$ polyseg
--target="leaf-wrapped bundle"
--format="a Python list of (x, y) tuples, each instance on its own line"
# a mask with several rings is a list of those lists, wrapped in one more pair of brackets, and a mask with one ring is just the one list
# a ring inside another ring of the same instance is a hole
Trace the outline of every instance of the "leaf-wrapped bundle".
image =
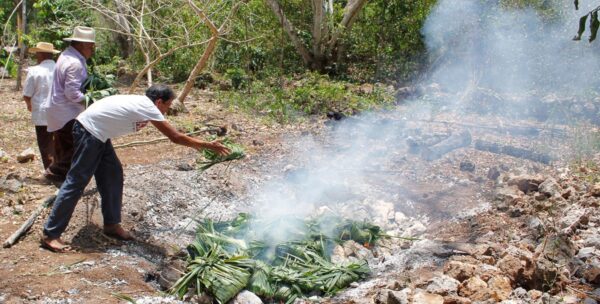
[(230, 139), (226, 138), (220, 142), (225, 146), (230, 149), (231, 152), (226, 156), (222, 156), (209, 149), (205, 149), (202, 151), (204, 158), (207, 160), (198, 162), (200, 171), (204, 171), (215, 165), (219, 163), (245, 158), (245, 153), (243, 147), (234, 143)]

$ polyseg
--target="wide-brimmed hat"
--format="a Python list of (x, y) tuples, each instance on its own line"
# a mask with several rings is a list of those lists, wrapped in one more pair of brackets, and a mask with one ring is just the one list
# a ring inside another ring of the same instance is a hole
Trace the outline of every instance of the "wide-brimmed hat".
[(52, 43), (44, 42), (38, 42), (35, 47), (30, 48), (27, 50), (31, 53), (39, 53), (37, 52), (44, 53), (48, 53), (57, 54), (61, 52), (59, 51), (54, 49), (54, 47)]
[(72, 37), (62, 39), (65, 41), (75, 41), (86, 42), (95, 43), (95, 31), (93, 28), (81, 26), (78, 26), (74, 28)]

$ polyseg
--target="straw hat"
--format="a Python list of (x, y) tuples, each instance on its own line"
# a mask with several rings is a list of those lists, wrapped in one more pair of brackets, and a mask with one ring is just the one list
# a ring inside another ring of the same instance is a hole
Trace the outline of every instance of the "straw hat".
[(74, 28), (72, 37), (62, 39), (65, 41), (75, 41), (86, 42), (95, 43), (95, 31), (93, 28), (81, 26), (78, 26)]
[(38, 42), (35, 47), (29, 48), (28, 52), (33, 53), (39, 53), (37, 52), (44, 53), (48, 53), (57, 54), (61, 52), (59, 51), (54, 49), (54, 47), (52, 43), (42, 42)]

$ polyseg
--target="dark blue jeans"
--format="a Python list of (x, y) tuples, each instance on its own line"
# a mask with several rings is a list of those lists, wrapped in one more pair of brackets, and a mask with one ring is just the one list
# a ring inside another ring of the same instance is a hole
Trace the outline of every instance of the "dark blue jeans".
[(101, 197), (101, 207), (105, 225), (110, 224), (117, 224), (121, 222), (121, 213), (123, 182), (123, 169), (109, 138), (104, 144), (88, 132), (79, 122), (75, 121), (73, 127), (74, 153), (70, 169), (67, 174), (66, 180), (62, 185), (56, 198), (49, 218), (44, 227), (44, 234), (51, 238), (59, 238), (66, 228), (78, 201), (81, 197), (85, 188), (94, 175), (98, 191)]

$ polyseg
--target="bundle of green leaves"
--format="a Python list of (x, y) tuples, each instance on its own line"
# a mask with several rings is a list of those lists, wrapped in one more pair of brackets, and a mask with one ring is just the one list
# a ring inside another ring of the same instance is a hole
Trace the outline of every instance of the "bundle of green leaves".
[(107, 75), (105, 76), (101, 75), (92, 67), (91, 71), (92, 71), (82, 85), (82, 88), (85, 93), (85, 104), (86, 108), (95, 102), (103, 98), (113, 95), (118, 94), (118, 90), (115, 88), (113, 86), (115, 79), (114, 75)]
[[(231, 152), (227, 156), (222, 156), (218, 154), (211, 150), (205, 149), (201, 151), (205, 160), (203, 161), (198, 161), (199, 169), (200, 171), (204, 171), (217, 164), (230, 161), (244, 158), (245, 156), (244, 150), (242, 146), (234, 143), (231, 139), (227, 137), (220, 141), (223, 145), (230, 149)], [(215, 139), (213, 136), (207, 139), (211, 141)]]
[(270, 221), (256, 218), (246, 213), (240, 213), (236, 218), (230, 221), (214, 223), (209, 220), (200, 224), (198, 228), (195, 241), (188, 246), (188, 264), (187, 271), (169, 291), (181, 297), (186, 294), (189, 288), (194, 288), (198, 294), (207, 293), (220, 303), (226, 303), (243, 289), (248, 289), (268, 301), (281, 301), (292, 304), (296, 299), (316, 294), (330, 297), (354, 282), (366, 278), (370, 272), (367, 262), (363, 260), (344, 264), (333, 264), (330, 257), (335, 245), (350, 240), (371, 246), (379, 239), (387, 236), (379, 227), (365, 222), (354, 221), (335, 216), (320, 217), (313, 219), (290, 219)]

